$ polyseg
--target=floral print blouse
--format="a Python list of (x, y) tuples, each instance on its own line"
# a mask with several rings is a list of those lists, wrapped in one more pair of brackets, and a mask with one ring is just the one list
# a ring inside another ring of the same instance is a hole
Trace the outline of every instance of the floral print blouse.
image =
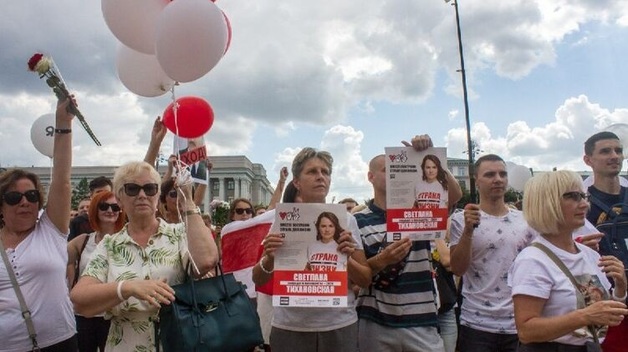
[[(105, 236), (94, 252), (82, 276), (91, 276), (104, 283), (125, 280), (137, 280), (166, 278), (169, 285), (175, 285), (183, 282), (185, 278), (184, 270), (188, 259), (187, 242), (184, 224), (168, 224), (161, 218), (158, 229), (150, 238), (146, 247), (142, 249), (128, 234), (128, 223), (119, 233)], [(104, 313), (106, 319), (112, 319), (105, 351), (129, 351), (138, 352), (155, 350), (153, 321), (158, 315), (158, 309), (134, 297), (130, 298)]]

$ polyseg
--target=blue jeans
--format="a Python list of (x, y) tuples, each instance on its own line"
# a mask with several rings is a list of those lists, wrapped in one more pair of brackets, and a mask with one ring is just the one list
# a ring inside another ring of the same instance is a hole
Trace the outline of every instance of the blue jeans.
[(455, 313), (455, 309), (451, 308), (449, 311), (439, 314), (438, 315), (438, 319), (440, 334), (444, 344), (445, 352), (455, 352), (458, 335), (458, 328)]
[(460, 352), (516, 352), (519, 344), (518, 336), (515, 334), (503, 334), (487, 332), (471, 328), (467, 326), (462, 325), (460, 326), (459, 347)]

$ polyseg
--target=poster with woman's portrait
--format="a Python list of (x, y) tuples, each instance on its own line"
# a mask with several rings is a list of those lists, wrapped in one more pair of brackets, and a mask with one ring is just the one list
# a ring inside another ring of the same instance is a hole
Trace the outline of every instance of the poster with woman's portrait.
[(407, 237), (416, 240), (430, 240), (445, 237), (448, 213), (448, 196), (446, 148), (431, 148), (418, 152), (410, 147), (390, 147), (385, 149), (386, 160), (387, 214), (387, 240), (392, 241)]
[(341, 204), (321, 204), (283, 203), (277, 205), (275, 212), (275, 222), (272, 230), (278, 232), (284, 237), (284, 243), (275, 254), (273, 285), (273, 306), (310, 307), (347, 307), (348, 280), (347, 269), (348, 259), (346, 255), (338, 251), (338, 241), (348, 222), (346, 207)]

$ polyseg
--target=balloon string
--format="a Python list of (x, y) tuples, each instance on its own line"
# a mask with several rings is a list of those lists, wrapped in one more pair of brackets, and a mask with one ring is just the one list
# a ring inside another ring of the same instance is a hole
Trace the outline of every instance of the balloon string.
[[(171, 87), (171, 96), (173, 108), (175, 127), (175, 139), (178, 143), (174, 143), (175, 147), (176, 160), (174, 164), (176, 177), (180, 177), (184, 168), (180, 160), (180, 153), (181, 147), (178, 142), (182, 139), (179, 137), (178, 116), (178, 110), (179, 106), (177, 102), (175, 91), (176, 84)], [(187, 234), (187, 222), (183, 221), (183, 218), (181, 210), (179, 206), (179, 202), (177, 200), (176, 208), (179, 221), (185, 223), (186, 231)], [(185, 203), (187, 201), (186, 197), (184, 193), (177, 190), (178, 194), (182, 196)]]

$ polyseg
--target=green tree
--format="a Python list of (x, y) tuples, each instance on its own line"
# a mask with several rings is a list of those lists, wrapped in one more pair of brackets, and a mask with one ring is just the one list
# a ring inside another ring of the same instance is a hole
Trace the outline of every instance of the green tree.
[(76, 186), (72, 189), (72, 193), (71, 202), (72, 209), (78, 208), (78, 203), (83, 199), (89, 197), (90, 193), (89, 186), (87, 178), (82, 178)]

